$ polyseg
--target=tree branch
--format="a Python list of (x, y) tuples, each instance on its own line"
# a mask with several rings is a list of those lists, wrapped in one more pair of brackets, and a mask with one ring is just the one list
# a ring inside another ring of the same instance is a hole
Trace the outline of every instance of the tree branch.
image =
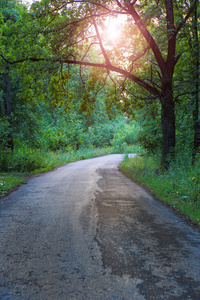
[(99, 32), (95, 19), (93, 22), (97, 36), (97, 38), (98, 38), (101, 50), (106, 62), (106, 65), (111, 65), (110, 61), (107, 55), (104, 47), (103, 44), (101, 37), (99, 33)]
[(124, 7), (122, 5), (118, 0), (115, 0), (115, 1), (119, 7), (127, 12), (127, 9)]
[(187, 21), (191, 14), (197, 4), (199, 0), (194, 0), (194, 1), (187, 14), (183, 19), (182, 21), (178, 26), (175, 31), (175, 35), (177, 35), (179, 31), (180, 31)]
[(100, 44), (98, 42), (95, 42), (91, 43), (86, 51), (86, 52), (82, 58), (81, 60), (82, 62), (88, 53), (91, 47), (92, 46), (96, 44)]
[(95, 14), (88, 16), (84, 17), (80, 19), (78, 19), (74, 21), (68, 23), (61, 27), (55, 29), (43, 31), (38, 32), (40, 33), (47, 34), (55, 32), (60, 31), (71, 25), (75, 25), (74, 26), (83, 21), (88, 19), (92, 19), (98, 17), (105, 16), (109, 15), (109, 12), (105, 13)]
[[(160, 92), (155, 88), (153, 87), (143, 80), (125, 70), (118, 67), (116, 67), (112, 65), (108, 65), (97, 63), (93, 63), (80, 61), (76, 61), (66, 60), (64, 58), (63, 62), (71, 64), (74, 64), (87, 66), (103, 68), (117, 73), (121, 74), (126, 77), (132, 80), (139, 85), (144, 88), (152, 94), (157, 97), (161, 96), (160, 95)], [(59, 61), (61, 60), (57, 60), (55, 61)]]
[(136, 62), (136, 61), (145, 55), (146, 53), (150, 48), (150, 46), (149, 46), (145, 48), (143, 52), (139, 54), (136, 58), (132, 59), (130, 55), (129, 59), (132, 60), (132, 63)]
[(1, 56), (2, 58), (6, 63), (10, 63), (10, 61), (5, 58), (2, 54), (0, 54), (0, 58)]
[(168, 46), (168, 50), (167, 61), (166, 65), (171, 74), (173, 73), (175, 62), (175, 58), (176, 40), (175, 30), (174, 17), (174, 13), (172, 0), (165, 0), (166, 13), (167, 25)]
[(157, 98), (157, 96), (151, 97), (139, 97), (134, 94), (129, 90), (126, 88), (123, 89), (134, 97), (139, 100), (156, 100)]
[[(122, 12), (124, 11), (113, 10), (100, 3), (94, 2), (89, 2), (90, 4), (100, 7), (104, 9), (109, 13), (118, 14), (127, 14), (126, 9), (121, 5), (117, 5), (124, 10), (126, 11)], [(50, 12), (41, 14), (40, 16), (44, 16), (60, 10), (64, 7), (68, 5), (68, 4), (79, 3), (87, 3), (88, 5), (88, 1), (86, 0), (87, 1), (83, 1), (79, 0), (81, 1), (69, 1), (63, 4), (59, 7), (54, 9), (51, 11)]]
[(160, 96), (160, 92), (154, 87), (153, 87), (150, 85), (145, 81), (141, 79), (127, 71), (118, 67), (116, 67), (110, 64), (110, 65), (99, 63), (86, 62), (84, 61), (71, 60), (66, 57), (66, 58), (59, 59), (57, 58), (53, 59), (41, 58), (27, 58), (15, 61), (9, 62), (12, 66), (12, 64), (21, 63), (26, 61), (41, 62), (39, 61), (55, 62), (71, 64), (78, 65), (94, 67), (106, 69), (122, 75), (132, 80), (140, 86), (147, 90), (148, 92), (152, 94), (156, 97), (158, 97)]
[(160, 69), (162, 74), (165, 77), (167, 75), (166, 70), (166, 65), (158, 46), (150, 33), (142, 21), (140, 17), (136, 11), (134, 7), (131, 3), (129, 3), (128, 8), (129, 13), (130, 13), (134, 20), (136, 25), (143, 36), (146, 40), (153, 52)]

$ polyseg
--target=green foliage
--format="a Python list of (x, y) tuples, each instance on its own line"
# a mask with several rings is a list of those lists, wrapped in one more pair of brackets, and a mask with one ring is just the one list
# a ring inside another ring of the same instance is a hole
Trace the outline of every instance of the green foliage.
[(13, 131), (12, 130), (10, 126), (9, 122), (7, 118), (0, 118), (0, 151), (3, 151), (4, 148), (6, 148), (8, 140), (8, 138), (9, 134)]
[(108, 123), (100, 124), (96, 124), (88, 128), (88, 131), (86, 135), (85, 140), (89, 145), (93, 145), (95, 147), (102, 147), (111, 146), (111, 142), (114, 136), (115, 131), (114, 124), (111, 122), (106, 122)]
[(124, 142), (129, 145), (132, 145), (137, 143), (138, 141), (138, 133), (140, 129), (140, 128), (139, 124), (135, 121), (128, 122), (130, 121), (126, 119), (125, 120), (121, 120), (121, 121), (118, 125), (118, 129), (113, 141), (114, 144), (119, 144)]
[(0, 197), (6, 194), (7, 191), (23, 182), (25, 178), (23, 177), (7, 176), (0, 176)]
[(128, 146), (126, 142), (123, 142), (119, 143), (119, 139), (117, 142), (113, 143), (114, 149), (116, 153), (121, 153), (121, 154), (129, 152), (126, 150), (128, 149), (127, 145)]
[(127, 151), (127, 146), (129, 145), (133, 145), (137, 144), (137, 134), (139, 129), (139, 125), (135, 122), (133, 121), (128, 124), (127, 125), (128, 120), (125, 121), (127, 122), (120, 122), (112, 143), (116, 152), (121, 153), (126, 153)]
[(110, 86), (106, 89), (105, 106), (106, 112), (110, 120), (116, 118), (118, 114), (122, 112), (123, 108), (123, 106), (121, 102), (120, 103), (121, 96), (119, 87), (118, 89), (110, 84)]
[(83, 93), (79, 109), (80, 113), (86, 112), (86, 115), (89, 116), (91, 115), (94, 110), (95, 106), (96, 98), (94, 94), (91, 92), (90, 94), (87, 90), (85, 93)]
[(159, 126), (156, 126), (154, 122), (152, 122), (152, 123), (142, 127), (141, 128), (138, 132), (137, 136), (138, 142), (148, 153), (153, 153), (157, 152), (160, 148), (161, 142), (161, 131)]
[(54, 110), (54, 116), (56, 123), (52, 122), (51, 116), (49, 116), (49, 121), (45, 120), (43, 130), (40, 137), (43, 144), (43, 147), (51, 151), (55, 151), (59, 150), (68, 151), (72, 149), (79, 149), (83, 142), (83, 124), (79, 116), (74, 112), (68, 113), (68, 115), (63, 114), (62, 107), (61, 108)]
[(31, 149), (24, 146), (23, 148), (15, 150), (12, 152), (9, 148), (8, 150), (1, 153), (0, 158), (0, 170), (3, 172), (12, 172), (29, 173), (36, 169), (42, 168), (44, 165), (44, 161), (43, 159), (44, 155), (44, 151), (41, 150)]
[(49, 86), (49, 97), (52, 98), (52, 103), (53, 107), (62, 107), (63, 110), (66, 114), (72, 107), (72, 102), (75, 97), (74, 93), (71, 90), (69, 93), (68, 86), (68, 80), (69, 80), (71, 76), (71, 72), (67, 70), (63, 71), (59, 74), (53, 75), (52, 74)]
[[(132, 110), (131, 114), (138, 122), (134, 124), (138, 124), (134, 133), (134, 137), (136, 142), (149, 153), (156, 153), (161, 147), (162, 132), (161, 125), (160, 111), (161, 109), (160, 105), (158, 101), (152, 102), (152, 100), (147, 98), (145, 102), (140, 100), (139, 98), (134, 97), (130, 94), (129, 100), (132, 104)], [(139, 89), (138, 92), (142, 92)], [(132, 89), (132, 86), (129, 88)]]

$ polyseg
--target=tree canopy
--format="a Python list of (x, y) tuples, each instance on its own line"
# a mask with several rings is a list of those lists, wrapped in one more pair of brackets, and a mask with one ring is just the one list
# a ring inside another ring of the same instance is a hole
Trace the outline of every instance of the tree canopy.
[[(1, 30), (2, 38), (0, 43), (2, 75), (5, 79), (7, 116), (11, 115), (11, 109), (8, 103), (11, 103), (9, 83), (13, 70), (17, 70), (17, 74), (30, 74), (23, 79), (22, 89), (15, 95), (20, 99), (31, 98), (36, 97), (39, 86), (41, 100), (46, 97), (51, 100), (52, 106), (61, 106), (66, 113), (72, 107), (76, 92), (73, 88), (69, 89), (69, 83), (71, 76), (70, 65), (79, 66), (78, 72), (82, 84), (80, 110), (89, 112), (93, 110), (98, 93), (107, 85), (106, 91), (103, 96), (107, 109), (110, 103), (128, 115), (134, 115), (138, 105), (151, 116), (153, 111), (154, 118), (160, 116), (160, 125), (162, 136), (162, 162), (167, 165), (168, 155), (174, 153), (177, 132), (176, 130), (177, 118), (183, 111), (185, 105), (192, 106), (192, 114), (188, 111), (187, 115), (192, 115), (193, 123), (191, 127), (194, 134), (194, 156), (200, 144), (199, 123), (199, 13), (198, 0), (188, 1), (177, 0), (149, 1), (144, 0), (86, 1), (49, 0), (35, 1), (29, 9), (13, 0), (2, 1), (1, 18)], [(115, 19), (116, 29), (116, 38), (111, 40), (108, 29)], [(2, 110), (5, 110), (5, 100), (2, 100)], [(192, 67), (188, 67), (187, 61)]]

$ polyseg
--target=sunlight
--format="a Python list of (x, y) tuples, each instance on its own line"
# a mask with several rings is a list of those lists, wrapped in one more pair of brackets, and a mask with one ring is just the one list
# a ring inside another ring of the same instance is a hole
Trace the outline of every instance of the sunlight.
[(34, 2), (39, 2), (42, 0), (21, 0), (23, 5), (24, 4), (27, 5), (25, 4), (30, 5)]
[(108, 40), (112, 42), (117, 42), (118, 38), (119, 39), (121, 32), (121, 28), (126, 20), (127, 18), (127, 16), (125, 15), (118, 15), (116, 18), (110, 17), (106, 20), (105, 24), (106, 30), (105, 28), (105, 33)]

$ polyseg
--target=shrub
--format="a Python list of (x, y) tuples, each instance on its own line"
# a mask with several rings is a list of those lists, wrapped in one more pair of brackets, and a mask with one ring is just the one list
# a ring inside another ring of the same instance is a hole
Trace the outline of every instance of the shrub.
[(91, 145), (95, 146), (96, 147), (103, 147), (110, 146), (113, 138), (114, 137), (115, 129), (112, 123), (110, 122), (111, 123), (100, 124), (96, 124), (91, 127), (88, 128), (88, 132), (87, 132), (85, 140)]
[(44, 155), (45, 155), (43, 151), (35, 149), (29, 149), (26, 147), (20, 149), (12, 151), (7, 150), (2, 152), (0, 158), (0, 170), (3, 172), (20, 172), (24, 173), (27, 172), (31, 172), (36, 169), (43, 167), (44, 163)]

